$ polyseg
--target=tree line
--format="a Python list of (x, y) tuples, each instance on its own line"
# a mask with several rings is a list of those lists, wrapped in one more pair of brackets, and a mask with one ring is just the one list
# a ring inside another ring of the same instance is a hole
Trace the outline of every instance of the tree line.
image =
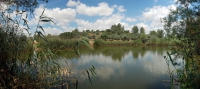
[(84, 37), (88, 38), (89, 39), (101, 39), (106, 41), (107, 40), (111, 41), (116, 40), (128, 40), (126, 41), (133, 40), (138, 40), (136, 39), (145, 40), (152, 38), (150, 37), (155, 37), (159, 38), (168, 37), (172, 36), (174, 33), (171, 34), (167, 36), (165, 35), (165, 31), (161, 29), (157, 29), (157, 31), (153, 30), (148, 33), (150, 34), (146, 34), (144, 27), (133, 26), (131, 30), (131, 33), (129, 30), (125, 30), (123, 25), (119, 23), (114, 25), (113, 25), (109, 28), (111, 29), (101, 30), (103, 31), (98, 30), (94, 31), (96, 30), (83, 30), (81, 33), (77, 28), (70, 32), (64, 32), (60, 34), (59, 35), (60, 38), (69, 39), (78, 39)]

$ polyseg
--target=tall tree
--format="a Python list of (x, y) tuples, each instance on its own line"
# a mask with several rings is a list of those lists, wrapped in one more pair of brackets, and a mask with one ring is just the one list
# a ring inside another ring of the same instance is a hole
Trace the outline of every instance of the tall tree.
[(200, 11), (199, 13), (200, 7), (199, 8), (200, 1), (198, 0), (177, 0), (176, 5), (177, 3), (177, 8), (175, 10), (171, 9), (171, 11), (169, 15), (165, 18), (163, 20), (164, 24), (165, 22), (164, 29), (168, 34), (172, 33), (173, 32), (171, 31), (176, 29), (176, 32), (180, 35), (182, 35), (182, 37), (188, 37), (192, 36), (190, 35), (192, 31), (198, 31), (199, 29), (199, 21)]
[(72, 31), (72, 32), (77, 33), (79, 33), (79, 30), (77, 28)]
[(164, 31), (162, 29), (158, 29), (157, 32), (157, 37), (161, 38), (164, 37)]
[(132, 29), (132, 33), (134, 34), (138, 34), (139, 29), (138, 28), (137, 26), (133, 26)]
[(119, 23), (116, 25), (112, 25), (110, 30), (114, 33), (117, 33), (119, 35), (123, 33), (124, 31), (124, 26), (123, 26)]
[(140, 29), (140, 33), (145, 34), (145, 30), (142, 26)]
[(157, 32), (154, 30), (152, 31), (150, 31), (149, 35), (153, 35), (157, 36)]
[[(199, 70), (200, 69), (199, 64), (200, 59), (196, 57), (200, 54), (200, 39), (199, 41), (200, 35), (199, 36), (200, 30), (200, 0), (177, 0), (176, 5), (176, 9), (171, 9), (171, 10), (168, 16), (163, 20), (164, 24), (164, 28), (167, 33), (171, 33), (174, 30), (176, 30), (177, 37), (181, 38), (182, 43), (178, 44), (176, 47), (180, 49), (175, 50), (173, 54), (178, 54), (178, 56), (180, 55), (184, 63), (182, 68), (178, 69), (176, 77), (177, 76), (179, 76), (178, 79), (181, 83), (180, 87), (184, 89), (199, 89), (200, 87), (200, 72), (195, 70)], [(174, 63), (176, 62), (175, 60), (171, 60), (173, 65), (176, 66)]]

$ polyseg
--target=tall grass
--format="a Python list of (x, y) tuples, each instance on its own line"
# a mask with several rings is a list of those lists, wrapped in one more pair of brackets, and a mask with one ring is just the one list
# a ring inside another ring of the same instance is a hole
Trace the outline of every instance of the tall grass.
[[(77, 42), (79, 42), (83, 40), (88, 43), (89, 43), (89, 40), (87, 38), (79, 39), (62, 39), (57, 36), (53, 36), (51, 37), (47, 37), (45, 38), (49, 41), (47, 42), (45, 41), (41, 39), (41, 38), (38, 39), (40, 39), (37, 43), (38, 47), (40, 50), (48, 48), (52, 50), (69, 50), (74, 48)], [(88, 45), (83, 44), (85, 43), (80, 43), (79, 46), (81, 47), (85, 47)]]
[(105, 41), (100, 39), (96, 39), (94, 42), (94, 46), (123, 46), (130, 45), (128, 46), (141, 44), (143, 43), (140, 41), (118, 41), (120, 40), (116, 41)]
[[(66, 42), (64, 41), (57, 41), (57, 39), (46, 39), (46, 38), (42, 33), (43, 29), (41, 25), (40, 24), (41, 21), (46, 22), (51, 22), (52, 20), (51, 18), (44, 16), (43, 17), (44, 10), (43, 12), (38, 23), (35, 33), (34, 37), (30, 36), (31, 37), (27, 37), (22, 33), (24, 32), (20, 31), (21, 27), (20, 25), (23, 25), (25, 29), (23, 29), (29, 31), (29, 27), (27, 23), (27, 18), (22, 18), (22, 14), (24, 11), (19, 14), (15, 15), (18, 17), (14, 18), (10, 17), (11, 15), (5, 9), (5, 12), (1, 13), (0, 14), (0, 69), (0, 89), (36, 89), (58, 87), (56, 88), (68, 87), (72, 82), (74, 85), (76, 89), (78, 85), (78, 81), (77, 77), (71, 77), (71, 71), (67, 70), (67, 69), (71, 68), (65, 68), (61, 67), (58, 61), (52, 59), (56, 59), (57, 56), (49, 49), (51, 49), (51, 45), (56, 44), (57, 47), (62, 46), (64, 45), (62, 44), (69, 44), (68, 46), (71, 47), (72, 45), (71, 41)], [(96, 73), (94, 67), (90, 67), (84, 71), (87, 75), (90, 81), (90, 73)], [(38, 50), (39, 47), (43, 47), (46, 48), (42, 50)], [(37, 42), (41, 42), (39, 46)], [(36, 35), (37, 36), (41, 37), (37, 39)], [(79, 45), (75, 45), (77, 49), (77, 47)], [(23, 19), (25, 21), (20, 21)], [(43, 39), (43, 42), (42, 40), (38, 39)], [(67, 60), (66, 63), (67, 65)]]
[(179, 41), (176, 46), (172, 47), (170, 47), (171, 52), (169, 52), (168, 51), (167, 56), (164, 57), (168, 66), (171, 64), (174, 66), (175, 70), (169, 71), (169, 72), (171, 79), (171, 88), (175, 88), (173, 87), (177, 85), (173, 85), (176, 83), (176, 84), (178, 83), (181, 89), (199, 89), (200, 87), (200, 70), (199, 72), (200, 67), (199, 63), (200, 63), (199, 59), (200, 57), (196, 51), (196, 50), (200, 50), (195, 48), (197, 47), (195, 46), (199, 45), (192, 41), (187, 38), (182, 38), (180, 43)]
[(180, 41), (176, 39), (171, 39), (169, 40), (165, 38), (161, 38), (159, 39), (158, 37), (154, 36), (152, 37), (148, 40), (147, 38), (147, 42), (143, 43), (142, 40), (139, 39), (126, 41), (119, 40), (107, 41), (99, 39), (95, 39), (94, 44), (94, 46), (127, 46), (127, 45), (131, 46), (144, 45), (159, 46), (168, 46), (177, 45)]

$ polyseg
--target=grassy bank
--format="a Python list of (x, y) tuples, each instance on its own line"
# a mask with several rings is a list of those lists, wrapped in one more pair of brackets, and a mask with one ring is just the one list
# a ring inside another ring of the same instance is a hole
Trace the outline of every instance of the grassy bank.
[(96, 47), (103, 46), (171, 46), (176, 45), (181, 42), (177, 39), (170, 39), (162, 38), (160, 39), (156, 38), (152, 38), (145, 42), (139, 39), (135, 40), (124, 40), (126, 41), (120, 40), (107, 40), (107, 41), (100, 39), (89, 39), (85, 38), (79, 39), (64, 39), (60, 38), (57, 36), (49, 36), (51, 37), (46, 37), (47, 41), (44, 40), (40, 38), (37, 39), (37, 47), (40, 49), (46, 49), (48, 48), (52, 50), (65, 50), (74, 49), (74, 48), (78, 43), (78, 47), (86, 47), (86, 45), (80, 41), (83, 40), (87, 42), (92, 46)]
[(178, 45), (176, 44), (180, 43), (180, 41), (176, 39), (171, 39), (169, 40), (168, 38), (168, 40), (164, 38), (160, 39), (150, 39), (150, 40), (146, 42), (142, 42), (142, 40), (136, 40), (124, 41), (120, 40), (114, 41), (107, 41), (99, 39), (94, 40), (94, 46), (136, 46), (140, 45), (145, 46), (169, 46)]
[(75, 46), (76, 45), (78, 44), (79, 47), (83, 47), (87, 46), (85, 44), (80, 41), (82, 40), (86, 40), (84, 41), (88, 42), (88, 39), (82, 38), (84, 39), (62, 39), (57, 36), (53, 36), (49, 37), (46, 37), (47, 41), (44, 40), (40, 38), (36, 39), (38, 40), (37, 45), (37, 47), (41, 49), (46, 49), (48, 48), (52, 50), (64, 50), (73, 49)]

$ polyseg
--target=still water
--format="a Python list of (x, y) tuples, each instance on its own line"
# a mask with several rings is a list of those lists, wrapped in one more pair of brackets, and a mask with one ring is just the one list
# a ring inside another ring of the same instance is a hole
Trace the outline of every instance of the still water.
[(97, 70), (97, 75), (92, 77), (91, 76), (92, 84), (90, 84), (90, 83), (86, 76), (83, 75), (79, 76), (79, 83), (78, 88), (81, 89), (168, 89), (169, 87), (167, 83), (161, 81), (164, 80), (169, 80), (168, 72), (167, 71), (168, 67), (165, 61), (163, 56), (167, 55), (166, 54), (166, 47), (142, 47), (134, 46), (132, 47), (106, 47), (96, 48), (93, 50), (89, 50), (88, 48), (82, 49), (80, 49), (80, 57), (77, 56), (74, 52), (68, 51), (61, 54), (60, 53), (60, 58), (61, 62), (66, 59), (68, 63), (71, 67), (73, 72), (75, 73), (79, 73), (87, 68), (88, 68), (92, 65), (95, 66), (96, 72)]

